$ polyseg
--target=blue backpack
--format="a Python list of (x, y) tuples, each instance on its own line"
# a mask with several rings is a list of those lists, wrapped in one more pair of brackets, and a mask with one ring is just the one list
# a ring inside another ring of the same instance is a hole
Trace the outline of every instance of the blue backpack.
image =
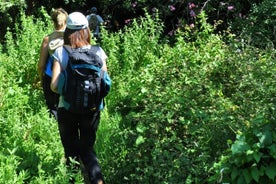
[(58, 92), (64, 97), (65, 107), (68, 110), (75, 113), (87, 113), (95, 111), (100, 110), (103, 102), (103, 98), (109, 93), (111, 85), (111, 80), (107, 72), (102, 70), (101, 69), (103, 65), (102, 59), (96, 54), (97, 46), (93, 46), (89, 49), (73, 49), (67, 46), (64, 46), (65, 50), (69, 53), (69, 58), (67, 66), (65, 70), (61, 72), (58, 83)]
[(47, 61), (46, 67), (44, 72), (46, 72), (44, 73), (50, 77), (52, 77), (52, 69), (54, 58), (52, 55), (49, 55)]

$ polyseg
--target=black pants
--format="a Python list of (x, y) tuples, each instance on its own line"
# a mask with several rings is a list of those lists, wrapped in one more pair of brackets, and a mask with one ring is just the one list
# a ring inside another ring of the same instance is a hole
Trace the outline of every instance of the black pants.
[(48, 109), (50, 113), (50, 115), (53, 115), (57, 120), (57, 108), (59, 99), (59, 95), (58, 94), (53, 92), (50, 88), (51, 81), (51, 77), (47, 75), (44, 75), (43, 80), (43, 90), (46, 103)]
[(78, 114), (72, 113), (68, 111), (63, 108), (58, 108), (58, 123), (61, 140), (64, 148), (65, 156), (67, 161), (67, 165), (70, 165), (70, 159), (68, 158), (78, 159), (80, 158), (82, 163), (83, 163), (91, 183), (95, 183), (99, 179), (103, 180), (103, 176), (102, 176), (100, 167), (95, 153), (93, 148), (95, 143), (96, 137), (96, 133), (98, 126), (100, 118), (100, 110), (94, 113), (86, 114)]

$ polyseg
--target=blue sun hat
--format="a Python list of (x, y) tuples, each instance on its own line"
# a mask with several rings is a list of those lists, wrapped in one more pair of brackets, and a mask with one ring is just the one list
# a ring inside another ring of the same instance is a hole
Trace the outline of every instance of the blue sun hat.
[(74, 12), (69, 14), (66, 22), (66, 28), (73, 30), (79, 30), (88, 28), (88, 22), (86, 18), (82, 13), (78, 12)]

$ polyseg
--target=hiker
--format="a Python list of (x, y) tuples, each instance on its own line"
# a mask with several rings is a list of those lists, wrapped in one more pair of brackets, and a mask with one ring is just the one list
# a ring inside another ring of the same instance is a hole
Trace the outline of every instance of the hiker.
[[(74, 113), (66, 109), (66, 105), (65, 96), (61, 94), (58, 107), (58, 123), (59, 131), (65, 154), (66, 164), (70, 166), (70, 158), (77, 160), (84, 165), (90, 181), (93, 184), (104, 184), (104, 179), (93, 147), (96, 139), (96, 133), (100, 119), (100, 107), (88, 113)], [(59, 85), (61, 78), (62, 72), (67, 71), (66, 68), (69, 63), (69, 54), (67, 47), (72, 49), (85, 50), (93, 47), (90, 43), (91, 39), (91, 34), (86, 17), (81, 12), (73, 12), (67, 17), (66, 28), (64, 34), (64, 47), (57, 48), (53, 55), (54, 57), (53, 72), (51, 84), (51, 89), (58, 94), (59, 90)], [(107, 56), (103, 49), (99, 46), (94, 46), (97, 48), (96, 55), (100, 57), (103, 62), (102, 70), (107, 72), (106, 60)]]
[(68, 15), (66, 11), (61, 8), (57, 8), (59, 9), (54, 9), (51, 14), (51, 18), (53, 22), (54, 26), (54, 31), (50, 34), (44, 37), (40, 48), (40, 56), (37, 68), (40, 80), (42, 83), (43, 90), (46, 103), (48, 109), (50, 113), (50, 115), (53, 115), (56, 119), (57, 111), (57, 107), (59, 96), (59, 95), (53, 92), (50, 88), (51, 79), (52, 73), (52, 67), (53, 57), (51, 56), (56, 48), (63, 45), (63, 35), (66, 25), (66, 20)]
[(103, 18), (99, 15), (98, 14), (97, 15), (98, 11), (96, 7), (92, 7), (90, 10), (90, 14), (86, 16), (87, 20), (88, 20), (89, 26), (90, 29), (93, 34), (94, 38), (96, 38), (96, 40), (99, 40), (100, 38), (100, 26), (104, 24), (104, 22)]

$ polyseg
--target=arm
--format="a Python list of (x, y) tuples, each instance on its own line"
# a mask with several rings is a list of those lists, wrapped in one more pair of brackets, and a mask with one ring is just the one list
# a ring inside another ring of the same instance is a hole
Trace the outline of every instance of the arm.
[(107, 70), (106, 60), (103, 60), (103, 65), (101, 69), (104, 71), (108, 71)]
[(107, 62), (106, 62), (108, 58), (105, 52), (100, 46), (95, 46), (99, 48), (96, 49), (98, 49), (96, 54), (102, 59), (103, 64), (101, 69), (104, 71), (107, 71)]
[(50, 86), (52, 91), (56, 93), (58, 93), (58, 88), (57, 90), (59, 76), (61, 72), (61, 66), (59, 62), (55, 59), (53, 64), (52, 75), (51, 85)]
[(40, 48), (40, 54), (39, 61), (37, 67), (38, 72), (40, 80), (42, 80), (48, 57), (48, 43), (49, 39), (47, 35), (43, 40)]
[(99, 25), (103, 25), (104, 21), (102, 17), (99, 15), (97, 15), (98, 21), (99, 21)]

